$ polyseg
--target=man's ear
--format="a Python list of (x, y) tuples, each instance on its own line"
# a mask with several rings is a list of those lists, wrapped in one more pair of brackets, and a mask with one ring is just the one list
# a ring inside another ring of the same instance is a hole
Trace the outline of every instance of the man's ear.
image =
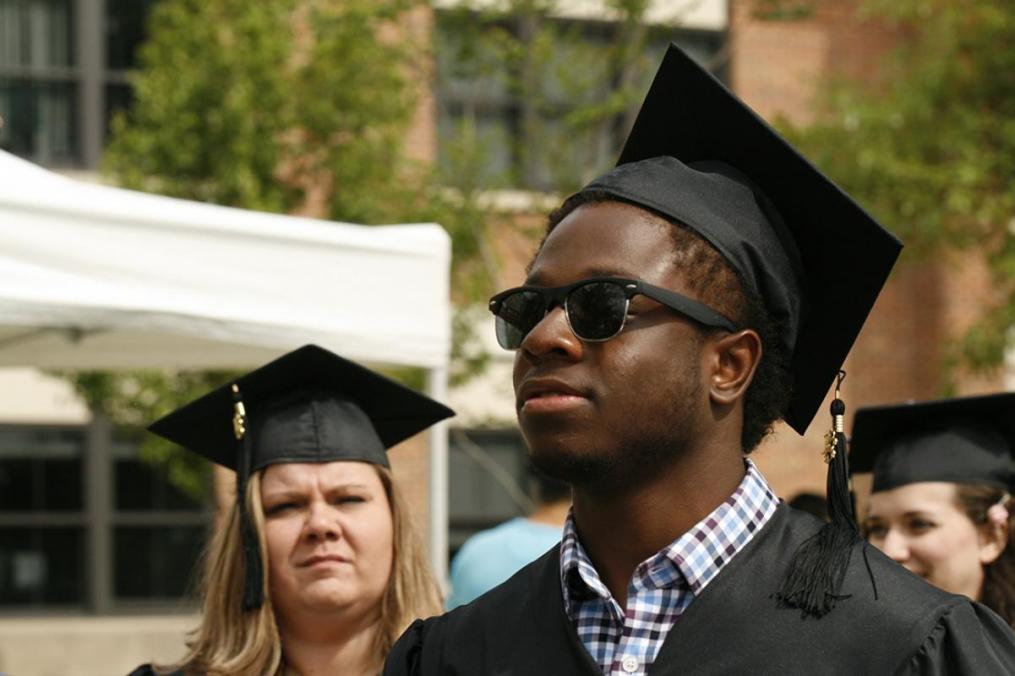
[(762, 348), (761, 339), (753, 329), (745, 329), (734, 333), (722, 335), (709, 342), (711, 349), (709, 353), (709, 392), (711, 401), (716, 405), (725, 406), (731, 405), (744, 396), (762, 356)]

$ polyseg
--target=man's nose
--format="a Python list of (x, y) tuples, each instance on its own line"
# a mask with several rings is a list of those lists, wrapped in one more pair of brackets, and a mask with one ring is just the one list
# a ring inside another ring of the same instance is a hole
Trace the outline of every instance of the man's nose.
[(565, 310), (563, 304), (550, 309), (547, 313), (526, 336), (522, 341), (521, 350), (528, 356), (536, 361), (548, 355), (556, 353), (564, 355), (571, 359), (579, 359), (582, 351), (582, 342), (573, 332), (568, 323)]

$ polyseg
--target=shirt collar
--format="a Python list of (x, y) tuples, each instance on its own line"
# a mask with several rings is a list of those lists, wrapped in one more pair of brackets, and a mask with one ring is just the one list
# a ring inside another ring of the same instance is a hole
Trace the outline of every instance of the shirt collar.
[[(680, 537), (640, 564), (634, 574), (634, 583), (650, 586), (653, 580), (665, 580), (663, 587), (686, 586), (697, 595), (753, 537), (775, 512), (779, 502), (764, 477), (751, 460), (745, 459), (746, 473), (739, 485), (727, 499)], [(564, 528), (560, 551), (561, 582), (566, 610), (570, 616), (572, 604), (597, 596), (609, 600), (611, 596), (579, 540), (572, 512), (568, 513)], [(665, 574), (665, 569), (674, 567), (676, 574)]]

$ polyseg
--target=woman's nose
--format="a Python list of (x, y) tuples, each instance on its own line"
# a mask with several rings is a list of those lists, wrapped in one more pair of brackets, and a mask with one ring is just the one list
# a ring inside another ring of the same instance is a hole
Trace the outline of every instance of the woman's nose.
[(881, 549), (885, 554), (898, 563), (905, 563), (910, 557), (910, 550), (908, 540), (905, 536), (896, 529), (891, 529), (888, 532), (882, 544)]
[(305, 530), (305, 535), (312, 540), (336, 540), (340, 538), (342, 533), (341, 526), (331, 506), (321, 500), (310, 503)]

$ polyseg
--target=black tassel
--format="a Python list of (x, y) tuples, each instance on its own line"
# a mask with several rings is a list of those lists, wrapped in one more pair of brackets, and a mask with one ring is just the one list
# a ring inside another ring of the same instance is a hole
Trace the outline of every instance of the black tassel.
[(849, 486), (849, 474), (847, 442), (843, 429), (845, 406), (838, 393), (845, 373), (840, 371), (831, 408), (833, 427), (826, 436), (825, 460), (829, 464), (826, 486), (826, 497), (830, 521), (798, 547), (776, 598), (780, 606), (800, 609), (803, 617), (812, 616), (818, 619), (831, 611), (839, 600), (846, 598), (840, 592), (854, 546), (862, 540), (858, 531)]
[(247, 524), (243, 529), (243, 540), (246, 569), (244, 579), (244, 592), (242, 606), (242, 610), (246, 612), (258, 609), (263, 605), (263, 581), (264, 573), (255, 531), (247, 518)]
[(246, 416), (240, 392), (237, 386), (233, 384), (234, 412), (233, 423), (237, 444), (236, 483), (236, 497), (239, 513), (239, 521), (245, 562), (242, 610), (246, 612), (260, 608), (263, 602), (264, 573), (257, 533), (247, 508), (246, 495), (249, 477), (252, 451), (250, 440), (250, 435), (246, 433)]

